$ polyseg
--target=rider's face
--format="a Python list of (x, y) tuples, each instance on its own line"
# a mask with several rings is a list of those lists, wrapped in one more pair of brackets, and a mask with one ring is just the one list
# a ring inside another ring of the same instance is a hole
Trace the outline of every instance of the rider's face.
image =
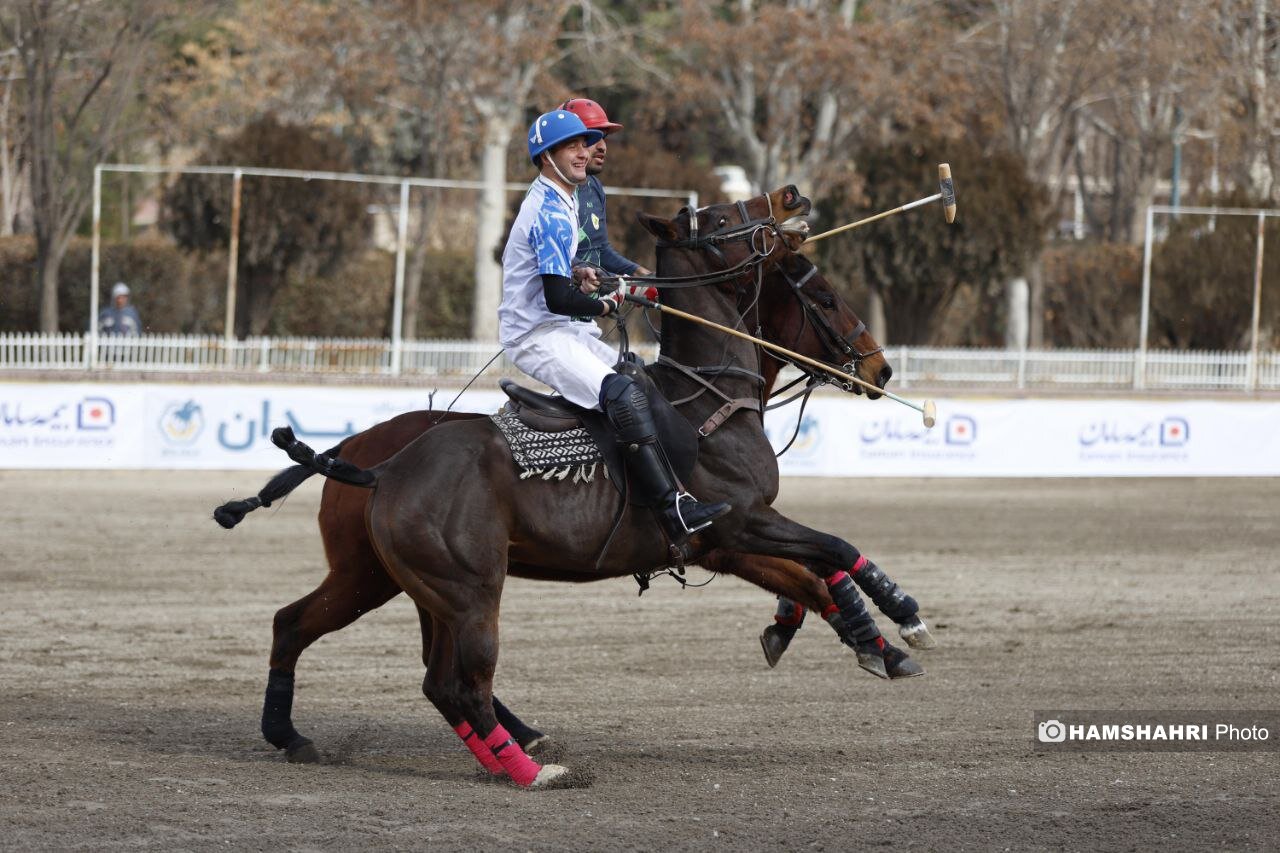
[(607, 150), (606, 138), (601, 138), (598, 142), (589, 148), (590, 159), (586, 169), (587, 175), (598, 175), (603, 171)]
[(587, 176), (587, 166), (590, 161), (590, 147), (585, 144), (583, 137), (577, 137), (563, 143), (550, 151), (549, 155), (559, 169), (560, 173), (573, 184), (579, 184), (585, 181)]

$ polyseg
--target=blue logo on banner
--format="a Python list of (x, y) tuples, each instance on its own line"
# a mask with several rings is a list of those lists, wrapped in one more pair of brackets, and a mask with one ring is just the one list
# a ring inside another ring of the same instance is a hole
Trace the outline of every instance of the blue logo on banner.
[(168, 404), (160, 418), (159, 427), (166, 441), (176, 445), (190, 445), (197, 439), (203, 430), (205, 423), (202, 407), (193, 400), (188, 400), (182, 403), (172, 402)]

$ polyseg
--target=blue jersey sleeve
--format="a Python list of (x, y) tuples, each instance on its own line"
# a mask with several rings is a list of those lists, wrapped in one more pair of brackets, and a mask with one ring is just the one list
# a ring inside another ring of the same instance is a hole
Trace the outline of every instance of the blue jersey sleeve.
[(575, 224), (571, 224), (568, 217), (561, 212), (544, 206), (539, 212), (529, 232), (529, 241), (537, 261), (538, 272), (543, 275), (555, 275), (567, 278), (572, 278), (571, 260), (576, 244)]

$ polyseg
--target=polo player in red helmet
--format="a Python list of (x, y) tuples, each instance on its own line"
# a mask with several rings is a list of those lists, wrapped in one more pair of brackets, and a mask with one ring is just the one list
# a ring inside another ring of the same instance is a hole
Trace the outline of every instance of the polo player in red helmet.
[[(559, 108), (576, 114), (587, 128), (600, 131), (605, 135), (590, 148), (590, 158), (587, 168), (588, 179), (578, 187), (580, 225), (584, 236), (575, 259), (575, 265), (589, 265), (599, 267), (615, 275), (653, 275), (650, 270), (630, 260), (613, 248), (609, 241), (606, 222), (606, 197), (604, 188), (598, 176), (602, 173), (607, 155), (607, 137), (621, 130), (624, 126), (610, 120), (604, 109), (596, 101), (585, 98), (572, 98), (561, 104)], [(657, 300), (656, 288), (647, 297)]]

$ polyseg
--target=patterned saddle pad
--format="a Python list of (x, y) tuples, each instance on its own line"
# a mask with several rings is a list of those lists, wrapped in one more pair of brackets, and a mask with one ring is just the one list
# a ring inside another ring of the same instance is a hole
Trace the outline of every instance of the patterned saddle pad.
[(504, 409), (489, 416), (506, 439), (522, 480), (538, 476), (545, 480), (555, 479), (562, 480), (572, 476), (572, 483), (593, 481), (598, 466), (607, 479), (609, 475), (596, 442), (582, 426), (563, 432), (550, 433), (533, 430), (521, 421), (516, 414)]

